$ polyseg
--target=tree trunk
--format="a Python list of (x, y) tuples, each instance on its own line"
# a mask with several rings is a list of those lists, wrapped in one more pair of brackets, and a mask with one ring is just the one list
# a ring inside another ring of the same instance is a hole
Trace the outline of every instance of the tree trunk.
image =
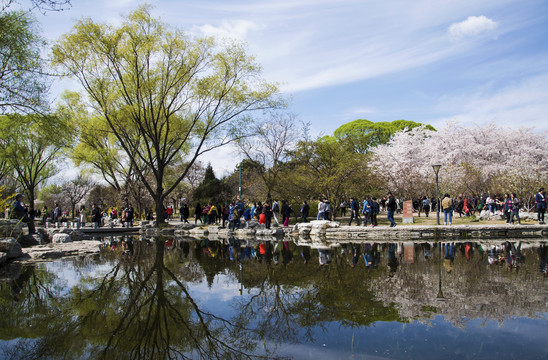
[(155, 223), (157, 227), (161, 224), (165, 223), (163, 200), (162, 195), (157, 193), (155, 197), (156, 216), (156, 220)]

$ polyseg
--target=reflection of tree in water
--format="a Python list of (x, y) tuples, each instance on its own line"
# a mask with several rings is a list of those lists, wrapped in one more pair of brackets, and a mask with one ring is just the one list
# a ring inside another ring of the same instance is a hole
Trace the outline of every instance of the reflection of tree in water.
[[(223, 319), (204, 310), (189, 294), (186, 285), (206, 278), (215, 287), (213, 279), (218, 274), (230, 275), (239, 280), (239, 262), (230, 260), (225, 243), (185, 242), (166, 247), (162, 240), (151, 243), (136, 242), (133, 256), (124, 255), (120, 248), (105, 255), (114, 264), (98, 278), (97, 272), (85, 278), (67, 294), (56, 282), (57, 277), (50, 272), (25, 268), (17, 283), (0, 284), (0, 325), (1, 339), (40, 339), (21, 341), (12, 358), (183, 358), (240, 358), (258, 354), (257, 341), (263, 340), (261, 349), (267, 356), (277, 354), (277, 344), (314, 342), (319, 331), (330, 329), (330, 324), (337, 324), (343, 328), (359, 328), (381, 321), (409, 322), (418, 319), (426, 321), (440, 314), (455, 324), (462, 324), (469, 318), (503, 319), (509, 316), (532, 316), (545, 309), (545, 290), (538, 289), (539, 268), (545, 268), (545, 252), (531, 248), (521, 251), (521, 258), (527, 260), (514, 270), (487, 263), (487, 255), (478, 244), (455, 244), (455, 254), (452, 272), (442, 271), (445, 301), (437, 302), (439, 261), (437, 257), (439, 245), (415, 244), (410, 257), (406, 256), (403, 246), (391, 248), (389, 244), (360, 248), (360, 262), (352, 268), (353, 244), (331, 250), (332, 262), (326, 266), (319, 266), (318, 251), (291, 246), (292, 260), (275, 262), (270, 260), (277, 249), (265, 243), (265, 255), (259, 259), (243, 258), (243, 282), (248, 294), (231, 303), (234, 310), (231, 319)], [(398, 261), (398, 267), (393, 272), (390, 261), (391, 250)], [(365, 267), (363, 255), (369, 255), (373, 266)], [(106, 266), (94, 265), (100, 270)]]
[[(27, 324), (16, 325), (27, 328), (43, 327), (44, 331), (25, 338), (41, 336), (41, 340), (20, 342), (21, 346), (12, 349), (12, 358), (103, 358), (107, 359), (142, 358), (146, 359), (161, 358), (248, 358), (255, 350), (252, 335), (240, 326), (202, 310), (190, 295), (185, 285), (164, 264), (164, 240), (157, 240), (154, 246), (147, 247), (145, 242), (136, 243), (134, 257), (123, 257), (109, 272), (100, 278), (92, 277), (84, 279), (65, 299), (59, 294), (52, 294), (43, 314), (34, 314)], [(40, 298), (48, 292), (43, 288), (33, 290)], [(36, 310), (35, 304), (27, 304), (30, 311)], [(27, 282), (36, 287), (37, 282)], [(55, 313), (55, 318), (48, 313)]]
[(319, 331), (327, 331), (329, 324), (339, 321), (343, 327), (354, 327), (367, 326), (377, 321), (399, 320), (397, 312), (392, 306), (386, 306), (374, 299), (374, 295), (363, 285), (376, 274), (351, 268), (351, 262), (338, 251), (332, 251), (333, 260), (329, 266), (320, 266), (316, 255), (312, 262), (309, 256), (299, 256), (303, 249), (297, 248), (293, 260), (283, 267), (256, 262), (244, 262), (244, 280), (247, 288), (252, 287), (251, 296), (240, 300), (235, 309), (240, 316), (250, 322), (249, 326), (254, 328), (258, 333), (259, 337), (263, 337), (272, 344), (305, 343), (315, 342), (315, 334)]

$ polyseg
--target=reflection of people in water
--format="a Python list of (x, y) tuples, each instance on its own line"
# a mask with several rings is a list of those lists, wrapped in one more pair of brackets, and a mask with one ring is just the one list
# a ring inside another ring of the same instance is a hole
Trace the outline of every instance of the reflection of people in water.
[(359, 244), (352, 244), (352, 265), (350, 266), (354, 267), (358, 264), (361, 252), (360, 253), (360, 248)]
[(445, 243), (444, 245), (445, 249), (445, 253), (444, 268), (445, 268), (447, 273), (451, 273), (453, 269), (453, 263), (455, 256), (455, 247), (454, 243)]
[(468, 262), (471, 259), (472, 255), (472, 244), (470, 242), (466, 242), (465, 244), (464, 253), (465, 251), (465, 256)]
[(548, 277), (548, 248), (545, 243), (541, 243), (538, 249), (537, 249), (539, 261), (539, 272), (543, 274), (546, 277)]
[(302, 246), (301, 249), (301, 256), (303, 260), (304, 264), (307, 264), (309, 261), (311, 257), (310, 252), (310, 248), (307, 246)]
[(519, 242), (517, 248), (515, 247), (514, 243), (507, 242), (504, 244), (505, 258), (508, 270), (515, 269), (517, 271), (521, 265), (523, 261), (521, 254), (521, 242)]
[(364, 246), (364, 251), (363, 256), (366, 267), (369, 270), (374, 269), (378, 264), (380, 260), (380, 255), (378, 251), (378, 244), (374, 243), (373, 244), (367, 243)]
[(284, 241), (282, 242), (283, 246), (281, 252), (283, 260), (283, 264), (286, 265), (290, 263), (292, 261), (293, 255), (292, 251), (290, 249), (289, 243), (288, 241)]
[(396, 257), (397, 244), (393, 243), (390, 243), (388, 247), (388, 257), (389, 277), (393, 277), (396, 272), (399, 265), (399, 262), (397, 256)]
[(424, 255), (425, 259), (429, 259), (431, 256), (431, 245), (428, 243), (423, 243), (422, 246), (424, 253)]
[(330, 264), (331, 262), (331, 251), (328, 249), (318, 249), (319, 255), (319, 265), (322, 266), (326, 266)]
[(278, 265), (280, 258), (280, 252), (279, 245), (279, 241), (276, 241), (275, 245), (274, 245), (272, 253), (273, 263), (276, 265)]

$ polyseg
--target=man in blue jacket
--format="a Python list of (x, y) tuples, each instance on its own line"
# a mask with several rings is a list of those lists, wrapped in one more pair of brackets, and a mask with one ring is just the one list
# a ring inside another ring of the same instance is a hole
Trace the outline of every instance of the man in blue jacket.
[(350, 226), (351, 225), (354, 218), (356, 219), (357, 226), (359, 226), (359, 206), (355, 199), (352, 197), (351, 196), (350, 201), (351, 215), (350, 220), (348, 225)]

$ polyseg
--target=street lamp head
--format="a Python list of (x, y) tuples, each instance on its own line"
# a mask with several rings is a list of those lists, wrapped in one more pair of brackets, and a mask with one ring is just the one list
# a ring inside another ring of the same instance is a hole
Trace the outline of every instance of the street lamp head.
[(432, 165), (432, 167), (436, 175), (437, 176), (442, 165), (438, 164), (434, 164), (436, 165)]

